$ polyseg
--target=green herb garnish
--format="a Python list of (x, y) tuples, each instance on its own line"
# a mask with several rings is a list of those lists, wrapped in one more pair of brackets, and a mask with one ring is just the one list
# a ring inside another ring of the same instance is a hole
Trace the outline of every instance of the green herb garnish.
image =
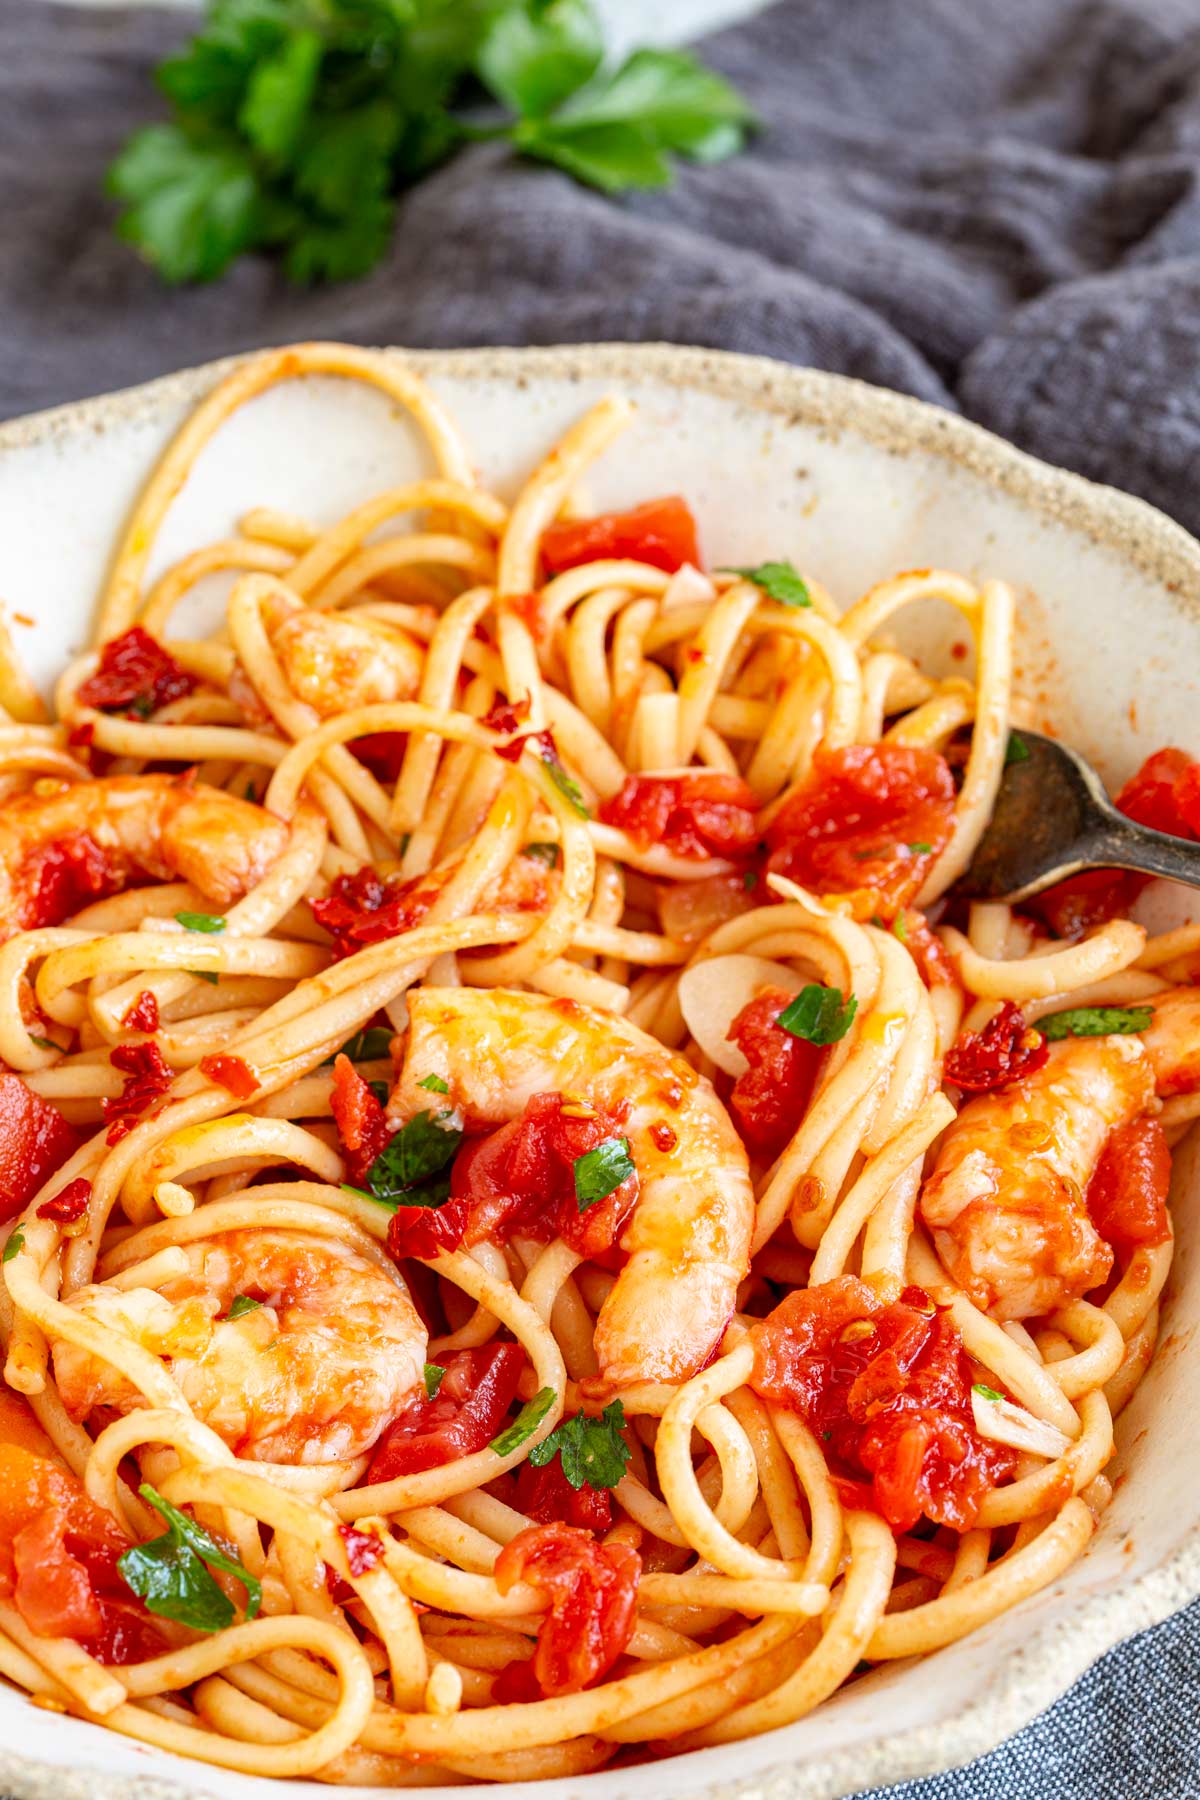
[(1010, 731), (1006, 745), (1004, 760), (1004, 767), (1030, 760), (1030, 752), (1028, 746), (1022, 738), (1015, 732)]
[(499, 1456), (506, 1456), (527, 1440), (551, 1409), (557, 1396), (554, 1387), (543, 1387), (530, 1401), (525, 1404), (512, 1422), (490, 1442), (490, 1448)]
[(194, 912), (182, 911), (175, 914), (176, 921), (187, 930), (207, 934), (218, 934), (225, 931), (227, 920), (222, 916)]
[(922, 841), (908, 843), (906, 847), (912, 855), (926, 855), (932, 853), (932, 844)]
[(551, 748), (539, 747), (538, 754), (553, 784), (567, 800), (578, 815), (586, 819), (590, 817), (580, 786), (569, 774), (559, 759), (556, 751)]
[(446, 1373), (444, 1366), (431, 1363), (425, 1363), (423, 1372), (425, 1389), (427, 1397), (431, 1402), (436, 1396)]
[(139, 1494), (162, 1515), (168, 1527), (164, 1536), (130, 1548), (119, 1558), (117, 1566), (128, 1587), (142, 1598), (150, 1612), (208, 1633), (226, 1628), (235, 1618), (235, 1607), (209, 1571), (214, 1568), (233, 1576), (246, 1591), (245, 1620), (252, 1620), (261, 1608), (262, 1584), (202, 1527), (163, 1498), (149, 1483), (141, 1484)]
[(321, 1066), (331, 1066), (339, 1054), (345, 1054), (352, 1062), (378, 1060), (390, 1055), (390, 1043), (393, 1034), (389, 1028), (379, 1027), (368, 1027), (356, 1033), (342, 1045), (340, 1049), (324, 1060)]
[[(212, 280), (242, 253), (265, 250), (280, 257), (289, 280), (301, 283), (359, 278), (381, 259), (391, 242), (398, 193), (472, 140), (491, 137), (605, 192), (665, 186), (671, 179), (671, 154), (710, 162), (737, 152), (754, 122), (750, 109), (729, 83), (683, 51), (638, 50), (616, 69), (604, 70), (602, 32), (589, 0), (208, 0), (206, 22), (183, 50), (159, 65), (155, 76), (173, 117), (135, 132), (109, 170), (108, 189), (123, 205), (117, 231), (170, 283)], [(506, 115), (482, 123), (456, 109), (477, 99), (479, 82)]]
[(262, 1307), (264, 1303), (246, 1294), (238, 1294), (233, 1299), (230, 1305), (227, 1316), (228, 1320), (234, 1321)]
[(422, 1079), (418, 1084), (422, 1089), (445, 1095), (449, 1093), (449, 1085), (444, 1079), (436, 1074), (432, 1073)]
[(972, 1392), (989, 1401), (1000, 1403), (1003, 1399), (1003, 1395), (995, 1389), (981, 1383), (975, 1383), (972, 1387)]
[(626, 1422), (622, 1402), (617, 1400), (606, 1407), (598, 1418), (581, 1412), (559, 1424), (552, 1433), (530, 1452), (529, 1462), (538, 1467), (548, 1464), (556, 1454), (560, 1455), (563, 1474), (574, 1489), (578, 1490), (586, 1483), (596, 1489), (617, 1487), (632, 1453), (621, 1434)]
[(735, 568), (734, 572), (758, 585), (768, 597), (785, 606), (796, 608), (812, 607), (811, 595), (806, 583), (792, 564), (787, 561), (768, 561), (756, 566)]
[(606, 1140), (578, 1158), (574, 1165), (574, 1182), (578, 1211), (582, 1213), (609, 1196), (636, 1171), (630, 1154), (628, 1141), (624, 1136)]
[(36, 1046), (42, 1049), (52, 1051), (56, 1053), (60, 1051), (60, 1046), (45, 1037), (29, 1033), (30, 1041)]
[(189, 975), (213, 985), (219, 985), (219, 977), (216, 972), (196, 969), (186, 970)]
[(525, 857), (540, 861), (553, 870), (558, 866), (559, 856), (559, 847), (557, 843), (547, 842), (533, 842), (523, 846), (521, 853)]
[(418, 1113), (396, 1132), (366, 1172), (371, 1197), (384, 1204), (394, 1207), (401, 1205), (435, 1206), (442, 1204), (449, 1194), (448, 1169), (463, 1139), (461, 1116), (449, 1108), (435, 1114), (425, 1111)]
[(1153, 1007), (1146, 1005), (1127, 1008), (1103, 1007), (1084, 1007), (1066, 1010), (1038, 1019), (1035, 1029), (1052, 1042), (1072, 1036), (1088, 1037), (1111, 1034), (1127, 1034), (1140, 1032), (1148, 1028), (1153, 1018)]
[(840, 989), (809, 983), (777, 1018), (776, 1024), (794, 1036), (820, 1046), (832, 1044), (845, 1036), (855, 1016), (858, 1002), (853, 994), (844, 1000)]
[(18, 1226), (9, 1235), (0, 1254), (0, 1262), (6, 1264), (15, 1258), (24, 1247), (25, 1242), (23, 1226)]

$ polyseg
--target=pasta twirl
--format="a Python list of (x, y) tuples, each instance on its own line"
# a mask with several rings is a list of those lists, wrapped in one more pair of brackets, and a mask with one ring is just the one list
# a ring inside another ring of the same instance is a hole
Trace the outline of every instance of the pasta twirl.
[[(34, 1697), (155, 1745), (248, 1773), (390, 1785), (563, 1776), (789, 1724), (871, 1664), (945, 1646), (1054, 1580), (1085, 1548), (1107, 1496), (1115, 1422), (1152, 1358), (1171, 1253), (1169, 1162), (1200, 1085), (1200, 1011), (1185, 932), (1147, 943), (1129, 875), (1088, 875), (1019, 912), (955, 898), (1011, 755), (1013, 595), (937, 569), (886, 579), (845, 611), (787, 563), (702, 571), (692, 515), (677, 496), (597, 519), (581, 516), (577, 486), (633, 417), (618, 395), (581, 417), (509, 507), (480, 487), (453, 420), (395, 356), (314, 344), (247, 360), (208, 397), (154, 472), (119, 544), (93, 646), (62, 673), (50, 722), (5, 646), (0, 655), (0, 1162), (4, 1384), (0, 1394), (0, 1669)], [(428, 439), (432, 472), (322, 524), (259, 509), (149, 582), (156, 534), (195, 457), (233, 410), (274, 382), (315, 372), (371, 382), (408, 410)], [(973, 679), (917, 668), (890, 635), (903, 608), (936, 597), (956, 608), (976, 647)], [(1183, 752), (1160, 751), (1119, 801), (1193, 836)], [(224, 619), (208, 638), (173, 636), (178, 603), (213, 572), (231, 579)]]

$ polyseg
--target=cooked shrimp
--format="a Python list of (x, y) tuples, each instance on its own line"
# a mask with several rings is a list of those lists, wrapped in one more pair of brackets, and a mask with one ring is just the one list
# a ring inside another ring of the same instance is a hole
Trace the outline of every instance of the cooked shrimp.
[(423, 989), (408, 994), (410, 1020), (400, 1076), (388, 1106), (393, 1119), (409, 1118), (428, 1106), (429, 1094), (419, 1084), (433, 1074), (449, 1083), (449, 1100), (473, 1123), (498, 1126), (520, 1116), (533, 1096), (555, 1089), (609, 1111), (630, 1108), (622, 1128), (639, 1178), (639, 1196), (618, 1242), (629, 1257), (597, 1318), (594, 1341), (601, 1376), (614, 1386), (636, 1381), (679, 1381), (699, 1369), (717, 1345), (734, 1309), (737, 1288), (748, 1272), (754, 1202), (745, 1152), (710, 1084), (684, 1060), (632, 1025), (572, 1001), (503, 990)]
[[(242, 1458), (270, 1463), (311, 1464), (353, 1458), (370, 1449), (422, 1378), (427, 1336), (398, 1273), (390, 1274), (353, 1248), (294, 1230), (234, 1230), (184, 1247), (189, 1271), (154, 1289), (92, 1285), (73, 1294), (67, 1304), (161, 1356), (195, 1414)], [(64, 1404), (79, 1419), (100, 1405), (127, 1412), (142, 1403), (137, 1390), (112, 1367), (62, 1338), (52, 1346), (55, 1374)], [(260, 1303), (229, 1318), (230, 1306), (240, 1295)]]
[(307, 608), (285, 611), (276, 605), (275, 622), (267, 628), (281, 669), (293, 693), (324, 719), (361, 706), (413, 698), (418, 691), (423, 665), (422, 651), (413, 639), (403, 632), (373, 619), (353, 618)]
[(1171, 990), (1148, 1002), (1153, 1008), (1153, 1021), (1141, 1035), (1153, 1067), (1156, 1090), (1161, 1097), (1190, 1092), (1200, 1086), (1200, 989), (1184, 987)]
[(114, 893), (142, 875), (187, 880), (213, 903), (224, 908), (257, 883), (284, 848), (289, 837), (286, 825), (258, 806), (214, 788), (161, 773), (108, 778), (71, 786), (47, 797), (27, 793), (0, 808), (0, 938), (25, 928), (56, 923), (94, 898)]

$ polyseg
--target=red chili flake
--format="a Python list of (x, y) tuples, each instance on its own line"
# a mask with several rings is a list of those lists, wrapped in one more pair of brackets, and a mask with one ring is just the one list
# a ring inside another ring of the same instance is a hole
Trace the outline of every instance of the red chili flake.
[(103, 711), (143, 717), (194, 691), (197, 683), (144, 627), (136, 625), (103, 645), (96, 671), (80, 685), (76, 695), (81, 704)]
[(967, 1092), (978, 1093), (992, 1091), (1037, 1071), (1046, 1063), (1050, 1051), (1043, 1034), (1027, 1026), (1020, 1008), (1006, 1000), (979, 1033), (965, 1032), (951, 1048), (944, 1061), (944, 1076), (947, 1081)]
[(84, 1177), (77, 1177), (66, 1185), (59, 1193), (38, 1207), (36, 1216), (64, 1224), (75, 1223), (85, 1215), (89, 1207), (92, 1193), (92, 1182)]
[(247, 1099), (257, 1090), (259, 1083), (256, 1074), (244, 1060), (237, 1056), (223, 1053), (204, 1055), (199, 1064), (200, 1071), (211, 1081), (223, 1087), (236, 1098)]
[(69, 746), (73, 748), (90, 748), (94, 741), (95, 729), (94, 721), (88, 720), (73, 727), (69, 733), (67, 741)]
[(156, 1042), (149, 1040), (140, 1043), (115, 1046), (110, 1053), (111, 1066), (127, 1075), (122, 1092), (117, 1098), (105, 1098), (102, 1102), (103, 1117), (110, 1122), (109, 1144), (117, 1141), (131, 1128), (127, 1123), (123, 1130), (115, 1131), (116, 1126), (139, 1115), (169, 1088), (173, 1075)]
[(360, 1530), (350, 1524), (338, 1524), (338, 1532), (344, 1543), (351, 1575), (361, 1576), (376, 1566), (384, 1554), (384, 1545), (377, 1532)]
[(123, 1029), (151, 1033), (159, 1029), (159, 1009), (156, 995), (150, 990), (142, 990), (123, 1015), (121, 1022)]
[(501, 734), (509, 735), (518, 730), (529, 718), (531, 707), (528, 695), (522, 695), (514, 703), (507, 700), (497, 700), (481, 721), (484, 727)]
[(656, 1148), (663, 1154), (669, 1154), (676, 1146), (678, 1142), (678, 1135), (666, 1122), (656, 1121), (649, 1126), (649, 1135)]

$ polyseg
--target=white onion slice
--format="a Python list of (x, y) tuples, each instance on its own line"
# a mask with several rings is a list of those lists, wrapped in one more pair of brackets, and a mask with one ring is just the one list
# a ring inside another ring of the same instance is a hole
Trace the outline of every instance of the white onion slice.
[(980, 1436), (1053, 1460), (1063, 1455), (1070, 1447), (1070, 1440), (1059, 1428), (1006, 1399), (990, 1400), (975, 1386), (972, 1390), (971, 1399), (975, 1426)]
[(748, 954), (726, 954), (702, 961), (687, 970), (679, 981), (678, 996), (682, 1014), (690, 1032), (705, 1053), (720, 1069), (735, 1077), (746, 1071), (748, 1062), (736, 1045), (726, 1040), (735, 1017), (765, 988), (776, 987), (795, 995), (807, 984), (805, 978), (793, 969), (779, 962)]
[(706, 575), (689, 563), (684, 563), (672, 576), (663, 593), (660, 604), (662, 610), (716, 600), (716, 591), (712, 583)]

